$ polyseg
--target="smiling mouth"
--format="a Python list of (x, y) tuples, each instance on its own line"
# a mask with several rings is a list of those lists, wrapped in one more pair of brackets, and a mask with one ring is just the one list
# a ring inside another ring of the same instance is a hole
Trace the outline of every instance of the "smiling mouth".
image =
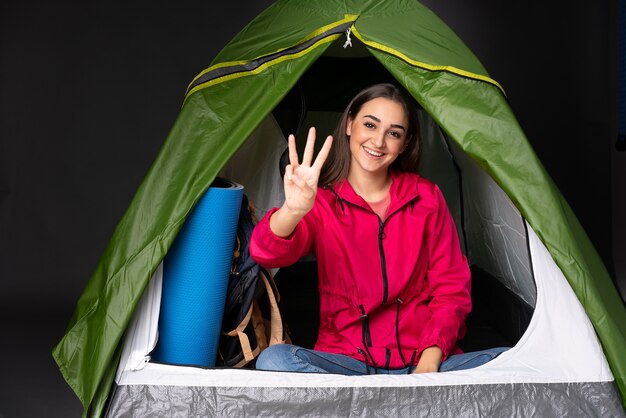
[(366, 147), (363, 147), (364, 151), (368, 154), (375, 157), (381, 157), (385, 154), (384, 153), (378, 152), (373, 150)]

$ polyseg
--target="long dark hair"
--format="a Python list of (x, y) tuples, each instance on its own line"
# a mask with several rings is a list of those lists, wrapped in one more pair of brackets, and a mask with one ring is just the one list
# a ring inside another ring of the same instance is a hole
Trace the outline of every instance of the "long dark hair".
[(351, 157), (349, 138), (346, 134), (346, 127), (351, 117), (355, 117), (361, 109), (363, 105), (373, 99), (382, 97), (396, 102), (402, 105), (407, 116), (408, 121), (407, 138), (407, 146), (388, 169), (406, 172), (415, 172), (420, 158), (420, 144), (419, 123), (415, 106), (411, 98), (404, 92), (394, 85), (390, 84), (376, 84), (361, 91), (352, 99), (343, 113), (334, 133), (334, 141), (328, 157), (321, 171), (318, 184), (324, 187), (333, 185), (347, 177), (350, 169)]

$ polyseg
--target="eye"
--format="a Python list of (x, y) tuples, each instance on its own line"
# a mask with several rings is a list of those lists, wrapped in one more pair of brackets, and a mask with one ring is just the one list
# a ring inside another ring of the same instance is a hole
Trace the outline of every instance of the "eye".
[(372, 128), (376, 127), (375, 126), (373, 123), (369, 122), (364, 122), (364, 126), (371, 129)]
[(390, 131), (389, 134), (395, 138), (400, 139), (402, 137), (402, 133), (397, 131)]

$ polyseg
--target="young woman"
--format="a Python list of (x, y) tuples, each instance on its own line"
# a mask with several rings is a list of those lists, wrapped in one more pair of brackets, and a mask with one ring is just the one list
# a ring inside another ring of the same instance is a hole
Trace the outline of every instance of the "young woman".
[(357, 94), (344, 112), (333, 137), (329, 136), (314, 160), (315, 128), (310, 129), (302, 160), (299, 162), (294, 135), (289, 135), (289, 160), (284, 179), (285, 201), (281, 208), (271, 210), (255, 227), (250, 248), (251, 256), (265, 268), (283, 267), (294, 263), (312, 251), (318, 262), (320, 301), (320, 328), (314, 350), (291, 345), (274, 345), (263, 351), (257, 361), (256, 369), (348, 374), (431, 372), (474, 367), (492, 359), (501, 349), (462, 355), (455, 342), (464, 336), (465, 320), (471, 308), (469, 268), (460, 248), (454, 223), (439, 188), (415, 172), (421, 151), (417, 113), (410, 100), (394, 85), (383, 84), (370, 87)]

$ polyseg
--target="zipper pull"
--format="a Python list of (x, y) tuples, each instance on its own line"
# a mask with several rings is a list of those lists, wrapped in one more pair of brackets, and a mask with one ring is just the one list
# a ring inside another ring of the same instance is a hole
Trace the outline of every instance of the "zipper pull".
[(352, 47), (351, 36), (350, 38), (351, 32), (351, 28), (348, 28), (346, 31), (346, 38), (347, 38), (343, 46), (344, 49), (348, 47), (348, 46)]

